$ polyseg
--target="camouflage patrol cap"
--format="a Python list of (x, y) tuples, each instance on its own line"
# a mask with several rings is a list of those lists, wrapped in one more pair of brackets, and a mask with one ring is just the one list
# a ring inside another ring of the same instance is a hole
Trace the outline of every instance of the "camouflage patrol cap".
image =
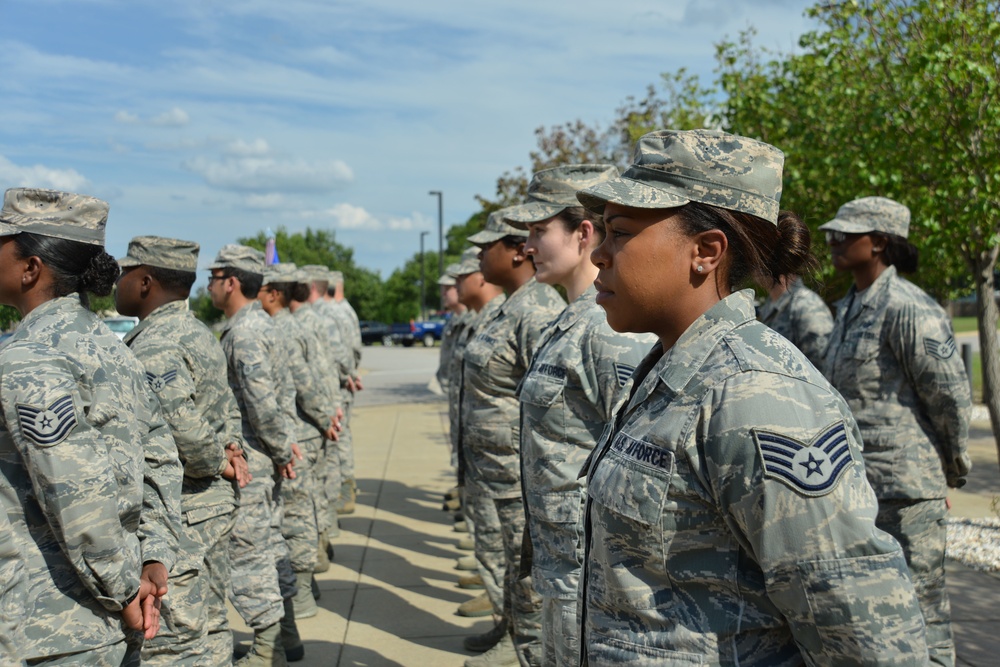
[(893, 200), (884, 197), (873, 196), (856, 199), (840, 207), (834, 219), (818, 227), (824, 231), (837, 231), (853, 234), (862, 234), (872, 232), (880, 232), (907, 238), (911, 216), (909, 208)]
[(117, 260), (122, 269), (143, 265), (178, 271), (196, 272), (200, 246), (195, 242), (155, 236), (136, 236), (129, 243), (126, 256)]
[(607, 202), (630, 207), (646, 209), (664, 209), (682, 206), (693, 201), (729, 210), (751, 214), (776, 224), (782, 185), (783, 153), (773, 146), (753, 139), (714, 130), (662, 130), (649, 133), (640, 138), (633, 153), (633, 163), (620, 177), (588, 188), (578, 193), (577, 198), (587, 209), (602, 213)]
[(324, 265), (310, 264), (300, 267), (308, 278), (308, 282), (329, 282), (329, 269)]
[(445, 273), (438, 278), (437, 285), (446, 287), (449, 286), (454, 286), (456, 282), (454, 276), (449, 273), (454, 268), (456, 268), (460, 265), (456, 264), (451, 264), (445, 269)]
[(53, 190), (29, 188), (12, 188), (5, 191), (3, 207), (0, 211), (0, 236), (10, 236), (25, 232), (102, 246), (105, 240), (105, 229), (109, 208), (107, 202), (89, 196)]
[(528, 234), (526, 229), (519, 229), (508, 224), (505, 220), (507, 215), (514, 207), (507, 207), (490, 213), (486, 224), (483, 230), (468, 237), (467, 241), (478, 246), (484, 246), (500, 240), (508, 236), (522, 237), (527, 238)]
[(294, 263), (277, 263), (275, 264), (264, 266), (262, 286), (277, 283), (295, 283), (299, 270)]
[(265, 267), (265, 261), (263, 252), (247, 246), (235, 244), (227, 244), (220, 250), (209, 270), (232, 268), (259, 275), (263, 274)]
[(541, 222), (558, 215), (568, 208), (581, 206), (575, 194), (581, 190), (618, 177), (620, 172), (614, 165), (602, 164), (581, 164), (556, 167), (539, 171), (534, 174), (528, 188), (526, 203), (512, 207), (505, 216), (505, 221), (515, 227), (525, 229), (529, 223)]
[(336, 285), (344, 281), (343, 273), (340, 271), (329, 270), (328, 273), (328, 282), (332, 285)]
[(480, 248), (474, 246), (463, 251), (460, 261), (457, 265), (452, 265), (456, 267), (453, 272), (450, 265), (448, 273), (454, 277), (459, 277), (481, 271), (479, 258), (480, 252)]

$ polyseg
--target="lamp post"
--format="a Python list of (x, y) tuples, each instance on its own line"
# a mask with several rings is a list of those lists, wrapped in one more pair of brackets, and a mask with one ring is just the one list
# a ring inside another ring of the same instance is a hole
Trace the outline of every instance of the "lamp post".
[(425, 303), (425, 293), (426, 275), (424, 257), (424, 237), (430, 233), (427, 231), (422, 231), (420, 234), (420, 255), (421, 271), (420, 294), (420, 307), (421, 319), (425, 321), (426, 320)]
[(429, 195), (436, 196), (438, 200), (438, 221), (439, 243), (439, 275), (444, 275), (443, 252), (443, 195), (442, 191), (429, 191)]

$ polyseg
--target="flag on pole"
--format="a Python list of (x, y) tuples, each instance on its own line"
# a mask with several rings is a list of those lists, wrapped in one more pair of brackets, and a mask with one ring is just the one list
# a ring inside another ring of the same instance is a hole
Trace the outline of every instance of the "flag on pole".
[(265, 248), (265, 265), (272, 265), (280, 262), (276, 245), (276, 239), (274, 234), (270, 228), (266, 228), (266, 234), (267, 238)]

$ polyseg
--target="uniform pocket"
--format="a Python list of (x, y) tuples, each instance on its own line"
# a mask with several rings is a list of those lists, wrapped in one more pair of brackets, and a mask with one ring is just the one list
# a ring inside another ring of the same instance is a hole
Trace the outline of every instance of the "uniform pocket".
[(687, 667), (704, 664), (704, 659), (698, 654), (675, 651), (633, 643), (608, 637), (588, 637), (591, 643), (587, 650), (589, 667), (619, 666), (634, 667)]
[(590, 487), (602, 490), (599, 495), (591, 494), (593, 498), (614, 513), (646, 526), (659, 526), (674, 467), (674, 453), (650, 443), (633, 438), (623, 433), (615, 435), (605, 456), (595, 471)]
[(224, 504), (211, 506), (195, 508), (185, 511), (184, 515), (187, 525), (193, 526), (216, 517), (231, 513), (234, 507), (230, 504)]
[(559, 377), (537, 373), (532, 373), (524, 379), (520, 395), (520, 401), (541, 407), (551, 407), (562, 398), (566, 385), (565, 376)]

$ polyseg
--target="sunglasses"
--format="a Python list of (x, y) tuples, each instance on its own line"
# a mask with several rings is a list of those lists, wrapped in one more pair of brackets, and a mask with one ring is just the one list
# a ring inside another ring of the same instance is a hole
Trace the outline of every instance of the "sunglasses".
[(826, 231), (825, 233), (826, 243), (834, 245), (839, 244), (850, 238), (860, 236), (863, 234), (847, 233), (840, 231)]

